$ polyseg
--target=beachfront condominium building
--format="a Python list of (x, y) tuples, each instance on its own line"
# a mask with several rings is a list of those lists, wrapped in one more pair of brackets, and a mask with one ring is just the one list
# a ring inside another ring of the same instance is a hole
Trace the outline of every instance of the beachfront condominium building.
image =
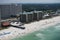
[(0, 28), (1, 26), (1, 8), (0, 10)]
[(0, 4), (0, 9), (1, 19), (6, 19), (11, 17), (11, 15), (15, 15), (20, 13), (21, 11), (22, 13), (22, 5), (20, 4)]
[(1, 19), (1, 8), (0, 10), (0, 21)]

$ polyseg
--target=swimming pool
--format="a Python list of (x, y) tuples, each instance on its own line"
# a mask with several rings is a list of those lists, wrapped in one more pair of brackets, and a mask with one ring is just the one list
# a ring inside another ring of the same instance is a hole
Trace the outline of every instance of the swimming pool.
[(48, 27), (50, 28), (40, 30), (29, 34), (25, 36), (12, 39), (13, 40), (60, 40), (60, 23), (53, 26)]

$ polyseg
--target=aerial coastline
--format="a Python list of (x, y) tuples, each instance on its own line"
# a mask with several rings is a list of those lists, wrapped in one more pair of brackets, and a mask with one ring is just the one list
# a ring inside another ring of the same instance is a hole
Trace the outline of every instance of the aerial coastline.
[[(24, 30), (13, 27), (9, 27), (8, 29), (1, 30), (0, 33), (8, 32), (12, 32), (11, 33), (3, 36), (0, 36), (0, 39), (2, 40), (6, 40), (4, 39), (9, 40), (10, 40), (16, 37), (20, 37), (28, 34), (39, 30), (40, 29), (48, 28), (50, 26), (57, 25), (55, 24), (60, 23), (60, 16), (56, 16), (58, 17), (55, 17), (48, 19), (38, 21), (27, 24), (26, 24), (23, 26), (27, 28)], [(32, 32), (32, 30), (33, 30), (33, 31)]]

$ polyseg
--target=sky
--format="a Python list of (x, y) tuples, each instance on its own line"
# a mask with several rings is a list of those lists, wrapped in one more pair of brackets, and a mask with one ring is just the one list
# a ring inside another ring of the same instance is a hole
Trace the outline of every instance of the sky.
[(60, 3), (60, 0), (0, 0), (0, 4), (11, 3)]

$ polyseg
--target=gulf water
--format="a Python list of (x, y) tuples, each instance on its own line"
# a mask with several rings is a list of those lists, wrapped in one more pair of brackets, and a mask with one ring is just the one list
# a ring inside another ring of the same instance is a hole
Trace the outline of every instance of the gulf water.
[(59, 23), (53, 26), (48, 27), (48, 28), (37, 31), (26, 35), (26, 36), (15, 38), (11, 40), (60, 40), (60, 23)]

